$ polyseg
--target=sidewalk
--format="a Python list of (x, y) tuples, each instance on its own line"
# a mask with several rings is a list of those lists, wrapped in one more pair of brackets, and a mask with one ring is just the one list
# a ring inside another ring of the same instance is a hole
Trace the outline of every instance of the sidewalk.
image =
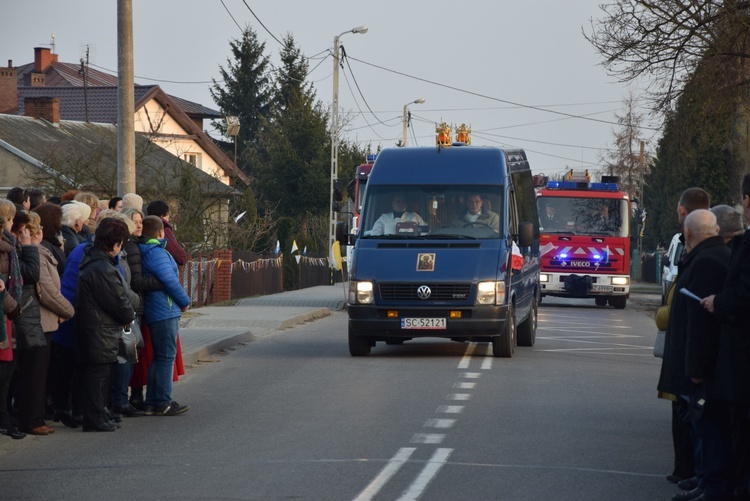
[(275, 331), (327, 316), (333, 311), (344, 308), (348, 284), (337, 283), (331, 286), (320, 286), (270, 295), (241, 299), (233, 306), (210, 306), (188, 310), (181, 319), (179, 332), (184, 364), (192, 364), (216, 352)]

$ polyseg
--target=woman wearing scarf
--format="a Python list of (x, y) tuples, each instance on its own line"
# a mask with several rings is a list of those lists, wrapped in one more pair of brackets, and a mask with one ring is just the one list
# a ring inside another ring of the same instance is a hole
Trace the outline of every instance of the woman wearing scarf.
[(10, 232), (16, 210), (15, 205), (7, 199), (0, 199), (0, 273), (3, 277), (4, 287), (3, 307), (6, 336), (5, 342), (0, 342), (0, 433), (15, 439), (20, 439), (25, 437), (24, 433), (18, 431), (11, 422), (7, 401), (7, 396), (11, 379), (15, 368), (12, 346), (12, 320), (18, 317), (21, 311), (17, 301), (21, 296), (21, 286), (22, 282), (18, 260), (15, 250), (15, 239)]

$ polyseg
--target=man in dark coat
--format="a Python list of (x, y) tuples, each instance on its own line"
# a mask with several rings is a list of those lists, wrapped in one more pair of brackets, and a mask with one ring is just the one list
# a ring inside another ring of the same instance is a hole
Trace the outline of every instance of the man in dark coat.
[[(733, 441), (736, 447), (733, 453), (733, 465), (737, 479), (743, 490), (747, 490), (748, 472), (750, 425), (748, 421), (748, 407), (750, 407), (750, 323), (746, 317), (750, 308), (750, 230), (746, 230), (743, 235), (735, 237), (729, 244), (732, 250), (729, 272), (722, 290), (716, 294), (707, 297), (701, 302), (707, 310), (714, 313), (723, 326), (721, 339), (720, 370), (717, 374), (717, 389), (724, 389), (726, 398), (731, 399), (735, 404), (735, 414), (737, 418), (734, 429), (735, 437)], [(750, 220), (750, 174), (745, 174), (741, 185), (743, 214), (746, 222)]]
[[(688, 415), (687, 402), (671, 394), (660, 394), (660, 398), (668, 398), (672, 400), (672, 418), (671, 426), (674, 454), (674, 468), (671, 474), (667, 475), (667, 480), (673, 483), (677, 483), (682, 481), (691, 482), (694, 476), (694, 461), (692, 433)], [(710, 203), (709, 193), (698, 187), (692, 187), (683, 191), (677, 205), (677, 216), (681, 231), (683, 231), (685, 218), (694, 210), (703, 209), (709, 209)], [(677, 255), (676, 259), (678, 263), (678, 270), (681, 270), (681, 256)], [(682, 233), (680, 240), (684, 247), (685, 241)], [(667, 337), (668, 333), (669, 327), (667, 327)]]
[(83, 431), (115, 431), (118, 427), (108, 419), (105, 409), (110, 373), (117, 360), (118, 344), (124, 326), (131, 324), (135, 318), (135, 311), (128, 297), (124, 280), (117, 267), (117, 257), (123, 244), (129, 237), (128, 226), (117, 218), (105, 218), (97, 227), (93, 244), (87, 247), (81, 263), (76, 293), (76, 346), (80, 360), (85, 364), (85, 394)]
[[(699, 301), (679, 292), (673, 299), (669, 319), (664, 356), (658, 387), (659, 391), (670, 393), (690, 402), (691, 420), (694, 442), (696, 471), (699, 475), (699, 484), (695, 489), (677, 494), (673, 499), (719, 499), (728, 494), (729, 487), (728, 468), (730, 407), (726, 401), (716, 398), (712, 391), (719, 351), (720, 325), (712, 315), (702, 307)], [(684, 233), (687, 253), (681, 263), (676, 290), (686, 289), (702, 299), (721, 290), (728, 268), (730, 251), (719, 234), (715, 216), (709, 211), (701, 209), (691, 212), (685, 219)]]

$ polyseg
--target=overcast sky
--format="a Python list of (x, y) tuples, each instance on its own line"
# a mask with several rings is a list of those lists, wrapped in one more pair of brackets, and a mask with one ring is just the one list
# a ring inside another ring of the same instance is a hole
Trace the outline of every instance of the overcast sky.
[[(137, 84), (159, 84), (166, 92), (217, 109), (209, 91), (211, 79), (219, 79), (219, 67), (227, 67), (230, 40), (241, 37), (241, 27), (250, 26), (256, 31), (274, 65), (278, 64), (279, 40), (289, 32), (310, 61), (310, 77), (319, 98), (327, 107), (332, 102), (332, 46), (334, 36), (363, 24), (369, 28), (367, 34), (344, 34), (340, 40), (350, 58), (340, 73), (340, 106), (350, 118), (344, 135), (364, 145), (392, 147), (401, 136), (403, 105), (423, 96), (425, 104), (410, 104), (413, 120), (408, 145), (434, 145), (435, 122), (471, 125), (474, 144), (525, 148), (535, 173), (555, 174), (571, 167), (598, 169), (600, 156), (612, 146), (615, 114), (623, 114), (627, 92), (640, 93), (634, 86), (625, 86), (606, 74), (595, 51), (582, 36), (582, 29), (590, 32), (589, 19), (600, 17), (599, 0), (499, 0), (467, 1), (381, 0), (375, 3), (352, 0), (297, 1), (209, 0), (133, 0), (134, 64)], [(78, 63), (89, 45), (91, 65), (114, 74), (117, 68), (117, 0), (94, 2), (87, 0), (0, 0), (0, 18), (4, 20), (0, 36), (0, 67), (12, 60), (15, 66), (33, 62), (33, 47), (49, 45), (54, 32), (55, 51), (61, 62)], [(646, 130), (652, 151), (659, 132)]]

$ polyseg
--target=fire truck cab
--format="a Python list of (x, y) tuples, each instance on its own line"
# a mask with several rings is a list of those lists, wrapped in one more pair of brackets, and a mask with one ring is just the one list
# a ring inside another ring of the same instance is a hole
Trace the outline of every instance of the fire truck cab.
[(559, 181), (547, 181), (545, 186), (537, 189), (537, 206), (540, 217), (541, 295), (580, 298), (594, 298), (597, 306), (611, 305), (618, 309), (625, 309), (629, 295), (630, 277), (630, 225), (631, 203), (628, 194), (618, 189), (616, 177), (602, 176), (602, 182), (591, 182), (589, 171), (577, 172), (571, 170)]

